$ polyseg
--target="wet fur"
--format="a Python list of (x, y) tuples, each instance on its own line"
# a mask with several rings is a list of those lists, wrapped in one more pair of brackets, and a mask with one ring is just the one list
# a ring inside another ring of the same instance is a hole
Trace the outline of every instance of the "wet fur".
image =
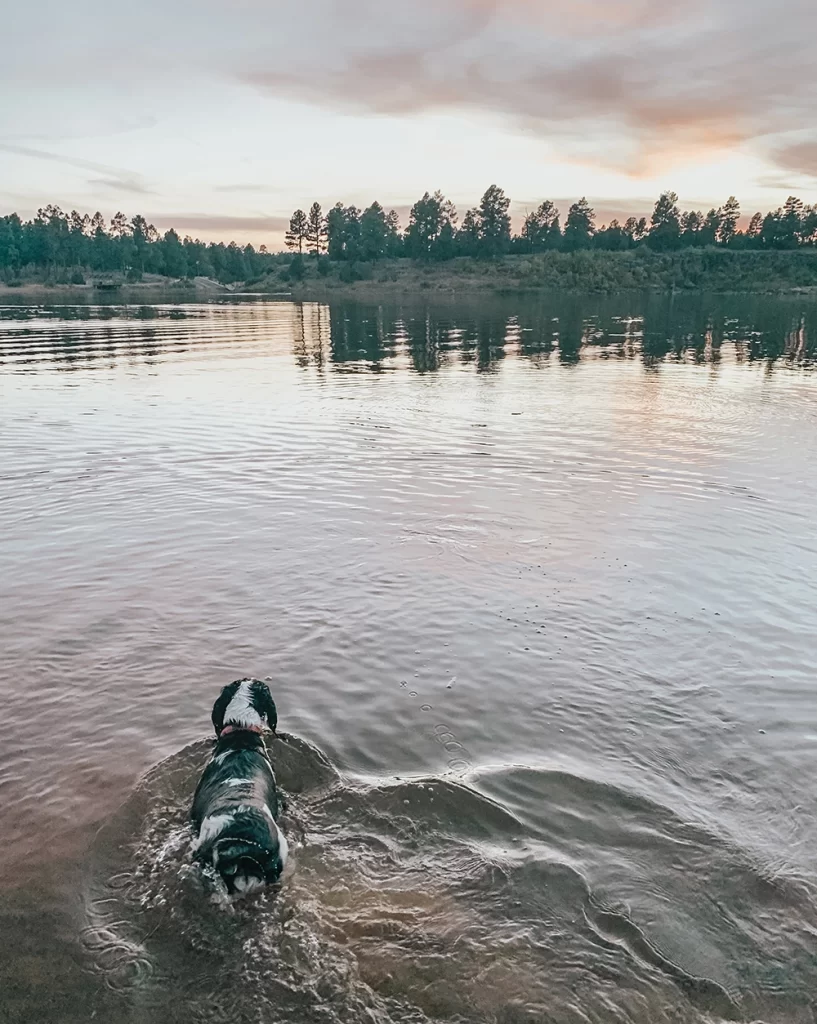
[[(280, 802), (274, 771), (261, 733), (249, 730), (267, 724), (274, 730), (277, 724), (277, 713), (267, 686), (258, 680), (240, 680), (225, 688), (213, 707), (213, 724), (218, 737), (212, 756), (197, 786), (191, 811), (191, 820), (197, 836), (192, 849), (198, 862), (211, 864), (222, 877), (230, 893), (241, 894), (277, 880), (283, 870), (288, 852), (287, 842), (277, 823), (280, 811)], [(222, 730), (231, 725), (238, 728), (221, 736)]]

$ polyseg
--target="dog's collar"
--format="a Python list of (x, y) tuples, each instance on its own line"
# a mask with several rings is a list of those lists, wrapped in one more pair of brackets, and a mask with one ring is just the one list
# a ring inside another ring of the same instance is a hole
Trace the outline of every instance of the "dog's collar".
[(263, 731), (262, 727), (253, 725), (240, 725), (228, 724), (219, 732), (219, 738), (223, 737), (232, 733), (243, 731), (263, 735)]

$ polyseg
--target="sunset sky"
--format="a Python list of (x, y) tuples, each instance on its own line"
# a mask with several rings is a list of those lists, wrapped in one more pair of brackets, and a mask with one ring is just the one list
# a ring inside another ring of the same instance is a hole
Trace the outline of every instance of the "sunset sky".
[(153, 223), (209, 239), (236, 239), (279, 248), (291, 211), (317, 200), (327, 208), (338, 200), (362, 206), (376, 199), (399, 210), (405, 225), (407, 209), (423, 191), (440, 188), (464, 211), (495, 181), (511, 196), (516, 216), (549, 197), (563, 206), (586, 194), (603, 219), (649, 213), (656, 196), (667, 187), (679, 192), (682, 207), (709, 208), (736, 194), (746, 214), (779, 206), (790, 193), (817, 202), (817, 0), (486, 0), (205, 0), (149, 0), (127, 5), (104, 0), (31, 0), (3, 16), (3, 58), (0, 64), (0, 210), (29, 216), (50, 200), (67, 210), (142, 213)]

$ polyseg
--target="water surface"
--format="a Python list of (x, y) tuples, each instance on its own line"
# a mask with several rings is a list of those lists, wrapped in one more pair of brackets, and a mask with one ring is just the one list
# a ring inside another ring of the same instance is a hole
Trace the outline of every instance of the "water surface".
[[(0, 756), (0, 1013), (13, 1021), (345, 1021), (813, 1021), (817, 988), (817, 826), (814, 813), (817, 442), (816, 308), (807, 301), (687, 298), (507, 299), (379, 306), (300, 304), (254, 298), (202, 304), (8, 306), (0, 309), (0, 611), (3, 738)], [(293, 868), (282, 891), (234, 912), (214, 903), (188, 862), (185, 814), (208, 750), (209, 710), (221, 684), (247, 674), (269, 678), (285, 735), (272, 746), (290, 805)]]

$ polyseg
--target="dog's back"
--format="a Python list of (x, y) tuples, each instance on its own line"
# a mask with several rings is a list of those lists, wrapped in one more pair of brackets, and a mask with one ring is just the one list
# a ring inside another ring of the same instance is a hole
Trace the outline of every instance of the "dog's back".
[[(198, 834), (193, 849), (196, 860), (211, 863), (222, 877), (230, 893), (245, 893), (277, 879), (283, 870), (288, 851), (286, 839), (277, 824), (279, 801), (275, 777), (259, 725), (246, 721), (251, 700), (257, 698), (260, 705), (272, 706), (272, 717), (276, 713), (265, 684), (246, 680), (225, 688), (214, 709), (214, 725), (219, 736), (214, 752), (198, 784), (191, 809), (191, 820)], [(227, 721), (231, 704), (241, 707), (245, 721), (237, 723)], [(221, 701), (221, 715), (216, 715)]]

